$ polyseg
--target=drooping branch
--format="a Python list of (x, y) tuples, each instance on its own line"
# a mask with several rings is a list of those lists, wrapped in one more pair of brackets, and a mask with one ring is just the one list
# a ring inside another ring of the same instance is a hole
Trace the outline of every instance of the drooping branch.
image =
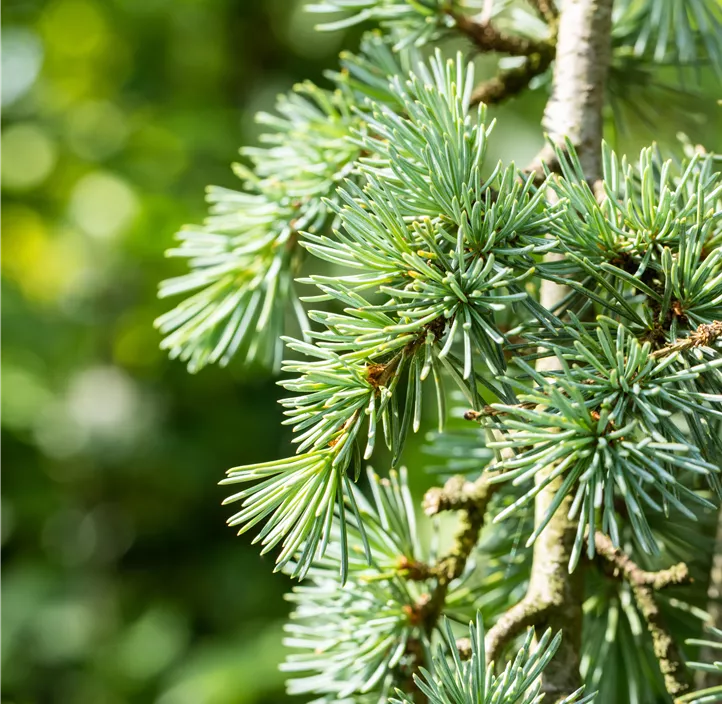
[[(718, 628), (722, 622), (722, 512), (718, 512), (716, 533), (712, 563), (709, 575), (709, 582), (707, 592), (707, 605), (706, 609), (709, 616), (709, 625)], [(704, 689), (713, 685), (722, 684), (722, 679), (718, 673), (714, 673), (704, 670), (698, 670), (695, 683), (698, 689)], [(700, 652), (700, 658), (702, 662), (713, 662), (719, 658), (719, 652), (708, 645), (704, 645)]]
[(655, 592), (672, 585), (683, 584), (689, 581), (689, 574), (686, 564), (680, 563), (663, 570), (652, 572), (643, 570), (624, 552), (614, 547), (610, 539), (601, 533), (596, 533), (594, 537), (596, 551), (608, 564), (612, 576), (625, 581), (630, 585), (635, 603), (645, 622), (651, 637), (655, 656), (663, 676), (667, 692), (674, 697), (683, 694), (691, 688), (689, 674), (676, 643), (669, 631), (659, 608)]
[(665, 688), (670, 695), (676, 696), (686, 693), (690, 688), (689, 672), (684, 662), (674, 639), (668, 629), (655, 598), (653, 588), (649, 586), (631, 585), (632, 593), (637, 606), (644, 619), (652, 639), (654, 653), (664, 678)]
[[(459, 511), (461, 515), (459, 528), (446, 555), (433, 564), (402, 559), (397, 568), (399, 573), (409, 580), (419, 581), (436, 580), (431, 594), (424, 594), (414, 607), (413, 617), (429, 633), (435, 628), (441, 617), (451, 583), (462, 574), (469, 558), (478, 541), (490, 500), (500, 485), (489, 482), (496, 473), (483, 471), (480, 477), (474, 482), (469, 482), (463, 476), (452, 477), (444, 486), (431, 488), (424, 497), (424, 510), (427, 515), (432, 516), (444, 511)], [(406, 683), (407, 691), (419, 694), (418, 684), (414, 675), (419, 675), (424, 661), (424, 653), (418, 641), (408, 643), (406, 651), (411, 660), (410, 673)], [(466, 645), (470, 653), (470, 644)]]

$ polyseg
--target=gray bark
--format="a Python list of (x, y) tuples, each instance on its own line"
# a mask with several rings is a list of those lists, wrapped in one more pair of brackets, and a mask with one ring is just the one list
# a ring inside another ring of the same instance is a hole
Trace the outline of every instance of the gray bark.
[[(613, 0), (567, 0), (561, 5), (552, 93), (545, 111), (543, 125), (554, 143), (563, 144), (565, 137), (571, 140), (577, 151), (587, 179), (593, 182), (601, 177), (601, 148), (605, 83), (611, 52), (611, 17)], [(570, 576), (568, 566), (577, 526), (568, 516), (571, 500), (568, 496), (535, 543), (531, 582), (525, 599), (543, 614), (538, 626), (563, 631), (562, 645), (547, 669), (543, 681), (543, 690), (550, 702), (559, 701), (582, 685), (579, 671), (582, 621), (583, 580), (580, 569)], [(541, 303), (548, 309), (554, 308), (567, 292), (563, 286), (544, 280), (541, 290)], [(540, 522), (561, 482), (561, 477), (536, 496), (535, 521)], [(555, 368), (556, 358), (540, 359), (537, 368), (548, 371)]]
[(611, 53), (611, 21), (613, 0), (566, 0), (562, 4), (557, 37), (557, 49), (551, 97), (547, 104), (542, 124), (553, 142), (562, 144), (565, 137), (570, 139), (577, 150), (588, 180), (596, 180), (601, 177), (600, 158), (600, 146), (603, 122), (602, 111), (605, 95), (605, 84)]

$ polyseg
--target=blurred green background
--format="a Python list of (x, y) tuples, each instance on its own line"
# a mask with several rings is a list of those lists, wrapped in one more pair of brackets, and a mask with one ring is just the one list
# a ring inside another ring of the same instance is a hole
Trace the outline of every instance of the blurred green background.
[[(205, 184), (236, 186), (229, 168), (240, 146), (256, 139), (255, 111), (272, 107), (275, 95), (302, 78), (317, 79), (342, 47), (354, 48), (358, 33), (317, 35), (300, 2), (285, 0), (5, 0), (2, 33), (3, 349), (2, 646), (2, 696), (5, 703), (117, 704), (123, 702), (170, 704), (238, 704), (286, 701), (277, 664), (283, 657), (281, 634), (288, 580), (272, 573), (273, 560), (225, 527), (224, 491), (215, 485), (229, 466), (273, 458), (287, 452), (288, 432), (281, 429), (277, 386), (259, 370), (209, 369), (194, 377), (159, 351), (152, 320), (170, 304), (155, 300), (157, 282), (182, 271), (182, 263), (162, 258), (180, 224), (203, 220)], [(714, 83), (706, 78), (708, 102), (666, 97), (650, 109), (660, 119), (654, 129), (643, 126), (633, 112), (622, 144), (633, 149), (655, 137), (671, 143), (680, 128), (709, 147), (722, 148)], [(542, 143), (538, 123), (545, 97), (539, 90), (496, 111), (500, 117), (494, 155), (526, 162)], [(418, 444), (409, 451), (412, 466), (418, 465)], [(428, 479), (417, 473), (418, 489)]]

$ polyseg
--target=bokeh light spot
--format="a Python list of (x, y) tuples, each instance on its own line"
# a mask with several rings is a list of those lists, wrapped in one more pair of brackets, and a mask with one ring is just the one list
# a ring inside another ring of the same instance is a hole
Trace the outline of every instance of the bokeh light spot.
[(127, 317), (119, 321), (117, 332), (114, 337), (113, 352), (114, 360), (123, 366), (137, 370), (139, 368), (156, 366), (165, 359), (164, 352), (160, 349), (158, 333), (154, 328), (149, 328), (147, 321), (153, 317), (154, 311), (148, 308), (141, 311), (142, 315)]
[(107, 40), (107, 27), (98, 5), (88, 0), (60, 0), (49, 5), (43, 14), (41, 24), (46, 40), (54, 49), (71, 56), (82, 56), (91, 54), (101, 48)]
[(68, 117), (67, 130), (68, 143), (75, 153), (82, 158), (94, 161), (100, 161), (115, 153), (124, 145), (128, 132), (127, 123), (121, 111), (114, 105), (107, 101), (86, 101), (70, 112)]
[(3, 237), (2, 248), (2, 271), (9, 279), (14, 280), (28, 299), (45, 303), (56, 302), (70, 295), (84, 283), (88, 266), (87, 254), (81, 243), (68, 234), (52, 234), (48, 230), (45, 222), (36, 211), (20, 206), (11, 206), (3, 209), (2, 220)]
[(51, 514), (45, 522), (42, 535), (43, 545), (53, 561), (69, 566), (81, 564), (89, 560), (92, 556), (97, 543), (97, 536), (94, 523), (88, 520), (84, 512), (75, 508), (65, 508)]
[(17, 429), (24, 429), (32, 427), (35, 418), (41, 410), (52, 398), (52, 394), (46, 387), (41, 378), (29, 369), (3, 361), (2, 372), (3, 393), (0, 397), (2, 412), (2, 426)]
[(113, 174), (97, 171), (84, 176), (75, 186), (70, 201), (70, 214), (76, 224), (88, 234), (99, 239), (107, 239), (119, 235), (131, 225), (138, 211), (138, 203), (135, 193), (126, 182)]
[(57, 150), (54, 142), (44, 131), (34, 124), (22, 123), (8, 127), (2, 134), (2, 162), (1, 166), (2, 184), (3, 189), (15, 191), (26, 191), (34, 188), (43, 183), (53, 170), (57, 157)]
[(38, 656), (47, 663), (52, 664), (74, 659), (81, 655), (91, 644), (95, 629), (94, 616), (91, 605), (78, 599), (69, 599), (64, 601), (58, 601), (47, 606), (38, 613), (35, 621), (36, 643), (38, 650)]
[(137, 417), (140, 403), (135, 385), (131, 378), (120, 369), (115, 367), (94, 367), (82, 371), (71, 381), (67, 398), (67, 410), (71, 418), (81, 426), (99, 435), (109, 437), (117, 437), (125, 435), (134, 424)]
[(35, 33), (24, 27), (11, 27), (2, 29), (2, 81), (1, 93), (3, 108), (19, 99), (30, 89), (36, 79), (42, 64), (43, 54), (42, 43)]
[(147, 612), (135, 623), (131, 626), (120, 645), (117, 662), (126, 676), (138, 680), (144, 680), (156, 675), (174, 661), (186, 646), (188, 639), (188, 630), (187, 625), (181, 614), (168, 608), (156, 608)]
[(344, 37), (343, 32), (320, 32), (316, 30), (316, 26), (332, 19), (332, 14), (326, 15), (308, 12), (305, 0), (298, 0), (290, 12), (285, 6), (282, 11), (282, 15), (278, 18), (282, 23), (285, 19), (285, 40), (297, 55), (312, 59), (328, 55), (339, 50)]

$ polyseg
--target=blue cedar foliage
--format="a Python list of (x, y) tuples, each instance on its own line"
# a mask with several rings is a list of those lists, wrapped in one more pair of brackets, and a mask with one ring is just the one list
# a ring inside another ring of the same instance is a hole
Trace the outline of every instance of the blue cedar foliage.
[(399, 58), (377, 37), (367, 38), (360, 56), (343, 55), (341, 72), (328, 74), (336, 89), (327, 90), (306, 82), (297, 86), (290, 94), (279, 96), (275, 114), (261, 113), (256, 118), (267, 130), (261, 137), (262, 147), (245, 147), (240, 152), (250, 166), (235, 164), (234, 171), (243, 184), (243, 191), (209, 187), (210, 215), (203, 227), (187, 227), (177, 235), (181, 246), (167, 251), (167, 256), (187, 259), (190, 272), (161, 283), (160, 297), (189, 295), (174, 308), (157, 319), (156, 325), (165, 336), (161, 346), (188, 364), (189, 371), (195, 372), (212, 363), (228, 364), (233, 357), (240, 357), (248, 364), (256, 363), (278, 370), (282, 359), (286, 312), (290, 307), (302, 332), (309, 330), (307, 316), (295, 293), (294, 283), (304, 256), (298, 245), (299, 232), (324, 230), (333, 219), (327, 197), (333, 202), (337, 185), (353, 175), (360, 150), (350, 138), (353, 129), (362, 129), (363, 119), (359, 110), (368, 94), (393, 104), (395, 98), (388, 90), (388, 76), (405, 71), (413, 51)]
[[(303, 245), (312, 254), (342, 266), (351, 273), (309, 277), (322, 293), (313, 299), (339, 301), (345, 312), (311, 311), (310, 316), (322, 329), (309, 333), (313, 342), (288, 341), (305, 359), (286, 363), (284, 368), (299, 375), (281, 383), (296, 395), (282, 401), (300, 454), (285, 461), (232, 470), (226, 484), (267, 478), (231, 498), (245, 503), (232, 522), (245, 530), (267, 515), (260, 538), (268, 548), (282, 543), (279, 566), (289, 562), (303, 542), (306, 559), (298, 564), (298, 576), (308, 569), (317, 548), (327, 543), (333, 502), (342, 499), (363, 458), (372, 457), (379, 426), (396, 463), (408, 432), (420, 428), (423, 381), (433, 375), (439, 400), (445, 397), (444, 379), (450, 379), (477, 408), (484, 396), (499, 399), (491, 422), (503, 432), (515, 432), (488, 445), (493, 449), (515, 448), (516, 457), (499, 462), (503, 479), (522, 487), (550, 463), (564, 480), (552, 511), (568, 492), (575, 491), (574, 511), (581, 517), (574, 563), (580, 557), (586, 527), (596, 528), (596, 510), (604, 508), (600, 527), (618, 542), (615, 496), (625, 501), (640, 544), (651, 553), (656, 549), (647, 527), (645, 511), (675, 508), (689, 515), (688, 500), (707, 507), (709, 502), (676, 477), (701, 474), (717, 487), (720, 358), (714, 347), (699, 345), (660, 356), (660, 349), (704, 323), (713, 323), (722, 294), (722, 263), (717, 245), (719, 218), (708, 216), (721, 192), (719, 175), (709, 168), (709, 159), (694, 158), (675, 181), (669, 164), (662, 163), (655, 182), (650, 152), (642, 152), (640, 172), (631, 171), (606, 148), (608, 197), (599, 204), (582, 178), (572, 150), (564, 157), (564, 175), (553, 183), (561, 198), (554, 205), (518, 171), (485, 163), (485, 146), (490, 134), (483, 109), (468, 111), (471, 68), (436, 57), (404, 83), (396, 77), (389, 83), (403, 110), (374, 107), (359, 143), (369, 154), (376, 143), (381, 145), (358, 166), (365, 185), (346, 184), (335, 207), (340, 227), (332, 234), (305, 233)], [(512, 303), (526, 312), (519, 331), (561, 361), (562, 371), (544, 379), (518, 354), (515, 361), (521, 372), (506, 373), (508, 339), (496, 323), (496, 315)], [(573, 285), (564, 309), (571, 317), (567, 324), (535, 303), (526, 282), (539, 276)], [(556, 247), (568, 254), (561, 264), (537, 264), (537, 256)], [(501, 518), (529, 503), (543, 485), (536, 484), (501, 514)], [(693, 439), (668, 419), (679, 411), (692, 418)], [(586, 312), (600, 310), (598, 322), (581, 324), (572, 311)]]
[[(722, 445), (722, 184), (717, 158), (699, 151), (668, 161), (652, 146), (632, 162), (604, 145), (602, 191), (589, 187), (570, 143), (556, 152), (562, 174), (535, 176), (487, 158), (493, 127), (483, 106), (469, 107), (475, 72), (460, 58), (422, 60), (411, 46), (441, 38), (471, 4), (430, 0), (328, 0), (314, 8), (342, 15), (336, 27), (372, 19), (389, 30), (394, 48), (376, 34), (365, 39), (361, 56), (342, 55), (342, 70), (329, 74), (334, 91), (305, 84), (279, 100), (277, 115), (260, 117), (269, 128), (262, 147), (242, 151), (250, 166), (236, 167), (244, 191), (211, 189), (212, 214), (205, 226), (181, 232), (181, 246), (168, 254), (189, 259), (190, 273), (164, 283), (160, 293), (190, 295), (157, 321), (171, 354), (187, 361), (191, 371), (236, 357), (285, 371), (283, 405), (297, 451), (292, 457), (231, 469), (223, 484), (242, 486), (226, 501), (241, 504), (229, 522), (277, 555), (277, 569), (306, 580), (293, 591), (294, 615), (289, 630), (289, 690), (324, 701), (382, 702), (395, 695), (406, 703), (411, 680), (433, 702), (536, 702), (539, 673), (559, 642), (548, 632), (532, 653), (530, 635), (499, 677), (484, 660), (481, 620), (471, 627), (472, 658), (459, 661), (448, 624), (441, 628), (442, 650), (431, 658), (431, 634), (418, 618), (430, 575), (409, 578), (408, 568), (422, 556), (404, 474), (387, 482), (370, 472), (371, 502), (356, 488), (363, 464), (384, 444), (397, 467), (408, 435), (421, 429), (424, 399), (434, 398), (440, 426), (434, 452), (448, 462), (440, 473), (464, 471), (472, 479), (493, 468), (500, 486), (489, 508), (496, 521), (484, 533), (463, 574), (451, 586), (441, 612), (460, 620), (499, 616), (525, 585), (532, 543), (567, 495), (579, 528), (570, 568), (594, 552), (593, 532), (601, 531), (650, 569), (682, 551), (690, 564), (703, 561), (708, 549), (695, 535), (695, 522), (707, 520), (720, 492)], [(627, 0), (616, 5), (615, 51), (644, 65), (670, 59), (681, 65), (705, 58), (719, 65), (719, 7), (715, 0)], [(617, 585), (593, 593), (586, 610), (606, 615), (605, 628), (587, 627), (582, 672), (605, 703), (620, 695), (603, 681), (594, 659), (604, 652), (624, 669), (630, 696), (651, 704), (656, 691), (646, 680), (651, 654), (625, 587)], [(443, 432), (447, 402), (460, 400), (480, 423), (471, 433)], [(529, 518), (534, 495), (555, 478), (561, 481), (549, 514), (534, 528)], [(300, 280), (317, 291), (299, 300), (293, 287), (307, 253), (333, 266)], [(537, 293), (542, 280), (565, 284), (570, 292), (553, 311), (541, 307)], [(288, 309), (295, 312), (303, 339), (283, 336)], [(536, 372), (534, 362), (543, 357), (555, 357), (557, 371)], [(428, 669), (414, 673), (411, 652), (422, 654)], [(511, 4), (499, 1), (493, 10), (502, 18)]]
[[(461, 660), (449, 622), (444, 621), (442, 633), (444, 645), (433, 660), (434, 672), (422, 668), (422, 676), (416, 678), (419, 689), (427, 697), (430, 704), (454, 704), (467, 702), (477, 704), (535, 704), (541, 700), (541, 675), (559, 646), (561, 639), (559, 635), (552, 637), (551, 630), (547, 630), (535, 645), (533, 629), (529, 630), (522, 646), (500, 675), (495, 675), (493, 663), (486, 663), (484, 644), (484, 631), (481, 619), (477, 617), (476, 622), (469, 625), (471, 656), (466, 662)], [(581, 704), (592, 701), (594, 695), (582, 696), (584, 690), (580, 690), (562, 699), (559, 704)], [(414, 699), (399, 691), (399, 699), (391, 699), (391, 704), (413, 704)]]
[[(294, 606), (284, 643), (292, 650), (281, 669), (290, 673), (288, 688), (290, 693), (326, 695), (336, 700), (356, 701), (353, 695), (362, 694), (367, 701), (386, 702), (394, 684), (410, 665), (407, 650), (413, 641), (420, 647), (428, 647), (427, 636), (421, 624), (414, 619), (414, 606), (428, 587), (424, 582), (407, 581), (399, 572), (400, 561), (410, 564), (422, 557), (417, 535), (413, 505), (403, 469), (398, 473), (392, 472), (389, 480), (379, 478), (372, 470), (367, 473), (373, 498), (369, 502), (356, 487), (351, 488), (359, 518), (351, 517), (344, 526), (340, 514), (335, 517), (332, 529), (335, 539), (325, 556), (315, 563), (304, 583), (296, 587), (288, 597)], [(346, 529), (349, 550), (348, 579), (344, 585), (339, 585), (338, 572), (340, 562), (346, 558), (340, 552), (339, 533)]]

